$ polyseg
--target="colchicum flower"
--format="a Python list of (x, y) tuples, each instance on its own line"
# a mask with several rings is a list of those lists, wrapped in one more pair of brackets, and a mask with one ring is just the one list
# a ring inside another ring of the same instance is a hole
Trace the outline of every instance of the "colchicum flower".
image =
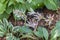
[(19, 19), (24, 19), (24, 16), (22, 11), (15, 9), (17, 10), (13, 10), (13, 12), (15, 19), (21, 20)]
[(25, 24), (30, 27), (35, 28), (38, 24), (37, 20), (36, 22), (35, 19), (30, 20), (32, 19), (28, 20), (30, 21), (26, 21), (29, 23)]
[(32, 12), (28, 12), (28, 16), (34, 16), (32, 17), (31, 17), (27, 23), (28, 26), (34, 28), (34, 31), (37, 29), (38, 23), (41, 19), (45, 19), (43, 15), (42, 14), (42, 13), (31, 11)]
[(41, 19), (45, 19), (43, 15), (41, 14), (43, 13), (33, 12), (35, 11), (31, 12), (27, 12), (30, 14), (27, 15), (31, 15), (35, 17), (33, 18), (38, 20), (36, 21), (40, 21)]
[(51, 16), (51, 14), (47, 16), (47, 20), (46, 18), (45, 20), (47, 24), (48, 22), (49, 28), (52, 23), (53, 19), (54, 20), (53, 16), (54, 18), (54, 15)]

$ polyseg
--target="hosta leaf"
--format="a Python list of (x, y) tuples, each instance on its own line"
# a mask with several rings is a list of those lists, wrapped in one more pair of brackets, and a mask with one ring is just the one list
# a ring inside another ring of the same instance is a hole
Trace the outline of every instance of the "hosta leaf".
[(60, 0), (54, 0), (54, 1), (59, 8), (60, 6)]
[[(20, 28), (20, 32), (23, 33), (32, 33), (32, 30), (27, 27), (24, 27), (24, 26)], [(23, 28), (24, 28), (24, 29), (23, 30)]]
[(43, 38), (43, 34), (39, 31), (37, 31), (33, 33), (35, 34), (35, 35), (40, 38)]
[(58, 7), (53, 0), (44, 0), (44, 3), (47, 8), (51, 10), (57, 10), (58, 8)]
[(41, 32), (43, 31), (42, 28), (43, 27), (38, 27), (37, 30)]
[(46, 40), (48, 40), (49, 35), (48, 32), (44, 27), (43, 29), (43, 35), (45, 39)]
[(60, 36), (60, 29), (56, 29), (58, 30), (55, 30), (54, 38), (56, 38)]
[(42, 27), (38, 27), (36, 32), (34, 32), (35, 35), (40, 38), (43, 38), (43, 32)]
[(60, 22), (59, 20), (56, 24), (56, 27), (60, 27)]
[[(43, 5), (43, 0), (32, 0), (31, 3), (26, 2), (26, 6), (29, 11), (30, 11), (30, 8), (35, 9), (43, 7), (44, 3)], [(36, 3), (36, 1), (37, 1), (37, 2)], [(28, 6), (27, 7), (27, 5), (28, 5)]]
[(60, 29), (58, 29), (54, 30), (51, 34), (51, 39), (57, 39), (55, 38), (60, 37)]
[(57, 29), (60, 29), (60, 22), (59, 20), (56, 24), (56, 27), (55, 25), (54, 30), (53, 28), (51, 32), (53, 32)]
[(0, 4), (0, 14), (1, 14), (5, 11), (6, 5), (5, 5), (1, 3)]
[(52, 29), (51, 34), (51, 38), (52, 40), (58, 37), (60, 37), (60, 22), (59, 20), (56, 24), (56, 26)]

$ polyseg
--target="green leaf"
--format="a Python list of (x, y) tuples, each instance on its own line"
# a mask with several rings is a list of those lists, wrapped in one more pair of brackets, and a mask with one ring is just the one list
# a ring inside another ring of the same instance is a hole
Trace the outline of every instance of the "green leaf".
[(8, 27), (9, 31), (12, 32), (13, 26), (11, 23), (12, 22), (9, 22)]
[(59, 20), (56, 24), (56, 27), (60, 27), (60, 22)]
[(52, 40), (58, 38), (56, 37), (60, 37), (60, 22), (59, 20), (56, 24), (56, 26), (52, 29), (51, 34), (51, 38)]
[(15, 0), (19, 3), (20, 1), (20, 3), (24, 3), (24, 0)]
[(53, 0), (44, 0), (44, 3), (47, 8), (51, 10), (57, 10), (58, 8), (58, 7)]
[(9, 24), (6, 18), (3, 18), (3, 24), (5, 28), (6, 26), (6, 29)]
[(5, 11), (6, 5), (1, 3), (0, 4), (0, 14), (1, 14)]
[[(20, 32), (23, 33), (32, 33), (32, 30), (27, 27), (24, 27), (24, 26), (20, 28)], [(23, 30), (23, 28), (24, 28), (24, 29)]]
[(40, 38), (43, 38), (43, 36), (42, 32), (37, 31), (33, 33), (35, 34), (35, 35)]
[(13, 10), (13, 6), (9, 6), (11, 7), (7, 7), (6, 12), (7, 14), (11, 14)]
[(0, 37), (3, 37), (4, 36), (4, 32), (1, 32), (0, 30)]
[(5, 32), (4, 28), (1, 24), (0, 26), (0, 30), (1, 32)]
[(55, 38), (60, 37), (60, 29), (57, 29), (52, 32), (51, 33), (51, 39), (57, 39)]
[(42, 27), (38, 27), (36, 32), (34, 32), (35, 35), (40, 38), (43, 38), (43, 32)]
[(48, 32), (44, 27), (43, 29), (43, 35), (45, 39), (46, 40), (48, 40), (49, 35)]
[(60, 29), (56, 29), (58, 30), (55, 30), (55, 33), (53, 38), (56, 38), (60, 36)]
[(14, 0), (10, 0), (8, 4), (8, 7), (12, 5), (13, 3), (14, 5)]
[(51, 33), (55, 31), (56, 29), (60, 29), (60, 21), (58, 21), (55, 26), (52, 30)]
[(21, 27), (20, 26), (17, 26), (13, 27), (12, 31), (15, 33), (19, 32), (19, 31)]
[(21, 39), (17, 38), (15, 36), (14, 37), (12, 33), (8, 33), (6, 36), (6, 40), (19, 40)]
[(30, 3), (33, 1), (31, 0), (26, 0)]
[(5, 11), (3, 14), (0, 14), (0, 18), (2, 21), (4, 17), (5, 18), (8, 19), (9, 17), (9, 13), (8, 15)]
[(5, 0), (0, 0), (0, 4), (1, 3), (5, 2)]
[(54, 0), (54, 1), (59, 8), (60, 6), (60, 0)]

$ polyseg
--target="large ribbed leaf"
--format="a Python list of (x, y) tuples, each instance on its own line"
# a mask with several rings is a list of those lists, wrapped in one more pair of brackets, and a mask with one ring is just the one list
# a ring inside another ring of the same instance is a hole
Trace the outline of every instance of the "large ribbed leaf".
[(58, 7), (54, 1), (55, 0), (44, 0), (44, 3), (47, 8), (51, 10), (57, 10), (58, 8)]

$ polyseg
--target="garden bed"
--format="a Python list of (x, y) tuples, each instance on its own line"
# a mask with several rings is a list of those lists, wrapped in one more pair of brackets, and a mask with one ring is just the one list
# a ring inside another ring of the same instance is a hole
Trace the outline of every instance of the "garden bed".
[(60, 40), (60, 0), (0, 0), (0, 40)]

